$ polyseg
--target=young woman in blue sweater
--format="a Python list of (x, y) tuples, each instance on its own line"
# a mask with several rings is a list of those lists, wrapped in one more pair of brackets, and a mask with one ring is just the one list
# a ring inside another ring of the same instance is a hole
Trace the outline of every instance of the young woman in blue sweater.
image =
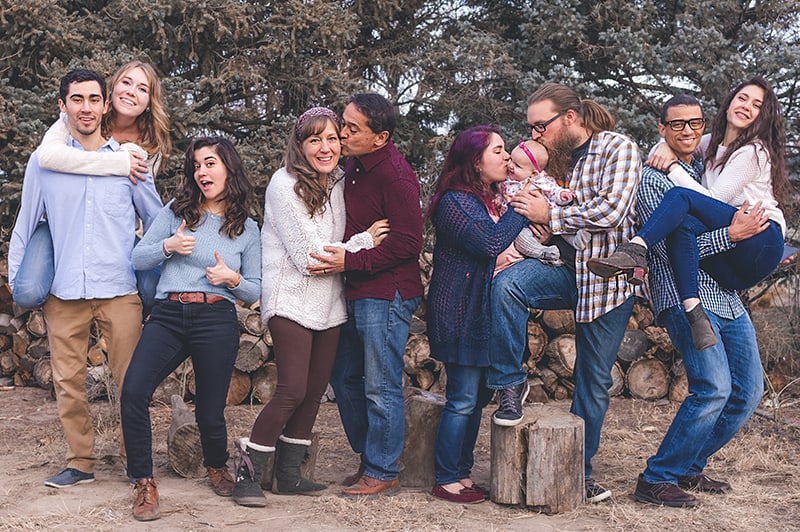
[(235, 300), (253, 303), (260, 297), (261, 259), (259, 231), (255, 222), (248, 217), (253, 192), (240, 158), (231, 142), (218, 136), (193, 139), (185, 155), (184, 178), (173, 200), (164, 207), (131, 255), (135, 269), (149, 269), (162, 263), (161, 275), (156, 292), (156, 303), (129, 365), (121, 397), (121, 410), (123, 433), (128, 453), (128, 474), (135, 482), (133, 516), (140, 521), (159, 518), (158, 496), (153, 478), (151, 425), (148, 407), (155, 387), (187, 358), (191, 356), (196, 380), (195, 415), (200, 433), (204, 460), (215, 494), (230, 497), (234, 482), (227, 468), (227, 432), (224, 413), (228, 389), (239, 342)]
[(524, 217), (495, 203), (499, 185), (506, 179), (510, 157), (496, 127), (476, 126), (461, 133), (456, 137), (447, 156), (432, 199), (429, 214), (436, 231), (433, 272), (428, 295), (428, 332), (432, 356), (444, 363), (447, 375), (446, 402), (439, 425), (435, 449), (435, 484), (431, 494), (445, 500), (462, 503), (477, 503), (486, 499), (489, 493), (470, 479), (474, 448), (480, 424), (482, 409), (490, 401), (493, 391), (485, 387), (485, 370), (491, 364), (488, 356), (491, 329), (490, 296), (492, 278), (497, 271), (523, 258), (513, 246), (513, 241), (529, 221)]

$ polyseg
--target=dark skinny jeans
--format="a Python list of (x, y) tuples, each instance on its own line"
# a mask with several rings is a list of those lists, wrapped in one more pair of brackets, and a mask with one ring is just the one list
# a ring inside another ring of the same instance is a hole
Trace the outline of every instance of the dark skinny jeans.
[(783, 236), (780, 226), (774, 221), (770, 221), (769, 227), (760, 233), (737, 243), (735, 247), (725, 252), (710, 256), (700, 261), (696, 237), (702, 233), (730, 225), (737, 208), (695, 191), (682, 187), (674, 187), (665, 194), (659, 205), (637, 235), (650, 247), (665, 239), (668, 254), (675, 277), (677, 289), (682, 300), (699, 297), (697, 276), (699, 267), (713, 277), (721, 287), (731, 290), (742, 290), (753, 286), (773, 272), (780, 262), (783, 252)]
[(195, 417), (199, 428), (205, 467), (224, 468), (229, 457), (227, 449), (227, 431), (224, 413), (229, 385), (239, 343), (238, 326), (234, 305), (226, 300), (212, 304), (198, 303), (184, 304), (178, 301), (157, 300), (154, 308), (145, 326), (127, 371), (121, 397), (122, 428), (128, 455), (128, 475), (136, 479), (152, 477), (152, 437), (149, 406), (154, 389), (187, 358), (191, 356), (196, 385), (195, 404)]

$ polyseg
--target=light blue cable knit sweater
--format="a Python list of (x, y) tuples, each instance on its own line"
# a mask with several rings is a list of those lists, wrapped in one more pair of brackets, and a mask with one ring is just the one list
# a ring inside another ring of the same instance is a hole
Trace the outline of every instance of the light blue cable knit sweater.
[[(195, 230), (185, 229), (184, 234), (195, 236), (195, 247), (190, 255), (173, 254), (168, 257), (163, 254), (163, 241), (175, 233), (181, 223), (181, 219), (175, 216), (170, 207), (172, 200), (160, 211), (147, 232), (132, 252), (132, 264), (136, 270), (149, 270), (163, 262), (155, 299), (166, 299), (168, 292), (202, 292), (219, 295), (234, 303), (237, 298), (247, 303), (254, 303), (261, 296), (261, 255), (259, 230), (256, 223), (251, 219), (246, 220), (244, 232), (233, 240), (220, 232), (224, 217), (206, 213)], [(240, 273), (241, 281), (236, 288), (229, 288), (225, 285), (214, 286), (206, 279), (206, 268), (216, 264), (215, 251), (219, 252), (222, 260), (229, 268)]]

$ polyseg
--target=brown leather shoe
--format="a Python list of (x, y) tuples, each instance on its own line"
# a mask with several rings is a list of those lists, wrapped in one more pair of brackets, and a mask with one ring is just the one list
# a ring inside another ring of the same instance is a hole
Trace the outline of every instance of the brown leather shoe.
[(228, 467), (219, 468), (207, 467), (208, 476), (213, 488), (214, 493), (223, 497), (231, 497), (235, 485), (236, 484), (227, 468)]
[(643, 475), (639, 474), (636, 489), (633, 496), (637, 501), (672, 507), (692, 507), (698, 504), (697, 499), (692, 495), (684, 491), (676, 485), (668, 482), (656, 483), (650, 483), (644, 480)]
[(159, 498), (155, 482), (153, 478), (137, 479), (134, 485), (134, 497), (133, 514), (134, 518), (140, 521), (147, 521), (160, 519)]
[(348, 476), (342, 481), (342, 485), (349, 487), (354, 485), (360, 480), (363, 475), (366, 467), (362, 464), (360, 464), (357, 472), (353, 474)]
[(357, 483), (350, 487), (343, 490), (342, 494), (348, 497), (371, 496), (386, 496), (393, 495), (399, 492), (400, 486), (398, 478), (383, 481), (364, 474)]
[(714, 480), (701, 473), (700, 475), (678, 477), (678, 486), (685, 490), (699, 491), (714, 494), (725, 494), (731, 492), (732, 488), (730, 484), (724, 481)]

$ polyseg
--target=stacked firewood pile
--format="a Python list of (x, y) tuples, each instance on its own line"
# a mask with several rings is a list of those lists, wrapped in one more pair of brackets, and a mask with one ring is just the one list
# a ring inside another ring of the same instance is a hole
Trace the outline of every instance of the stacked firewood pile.
[[(610, 389), (612, 395), (624, 394), (647, 400), (656, 400), (667, 397), (679, 402), (686, 395), (686, 379), (681, 362), (664, 329), (653, 325), (652, 312), (645, 301), (637, 301), (612, 371), (613, 383)], [(571, 398), (574, 388), (572, 374), (575, 358), (575, 323), (572, 311), (544, 311), (532, 309), (528, 325), (528, 338), (524, 361), (529, 373), (530, 401)], [(41, 309), (28, 310), (17, 307), (11, 300), (6, 279), (2, 276), (0, 290), (0, 386), (38, 386), (52, 390), (52, 378), (45, 322)], [(261, 322), (259, 308), (236, 305), (240, 331), (240, 344), (228, 395), (228, 405), (248, 402), (266, 404), (274, 393), (277, 379), (271, 336)], [(444, 394), (446, 377), (443, 365), (432, 357), (426, 334), (424, 301), (413, 317), (404, 359), (405, 385)], [(87, 390), (91, 400), (116, 393), (106, 365), (106, 340), (93, 331), (87, 349)], [(173, 394), (190, 399), (196, 392), (191, 361), (187, 361), (168, 377), (155, 392), (153, 400), (169, 405)], [(424, 286), (428, 285), (431, 268), (431, 255), (423, 252), (420, 262)], [(7, 271), (4, 252), (0, 258), (0, 273)], [(335, 398), (329, 388), (322, 401)]]

